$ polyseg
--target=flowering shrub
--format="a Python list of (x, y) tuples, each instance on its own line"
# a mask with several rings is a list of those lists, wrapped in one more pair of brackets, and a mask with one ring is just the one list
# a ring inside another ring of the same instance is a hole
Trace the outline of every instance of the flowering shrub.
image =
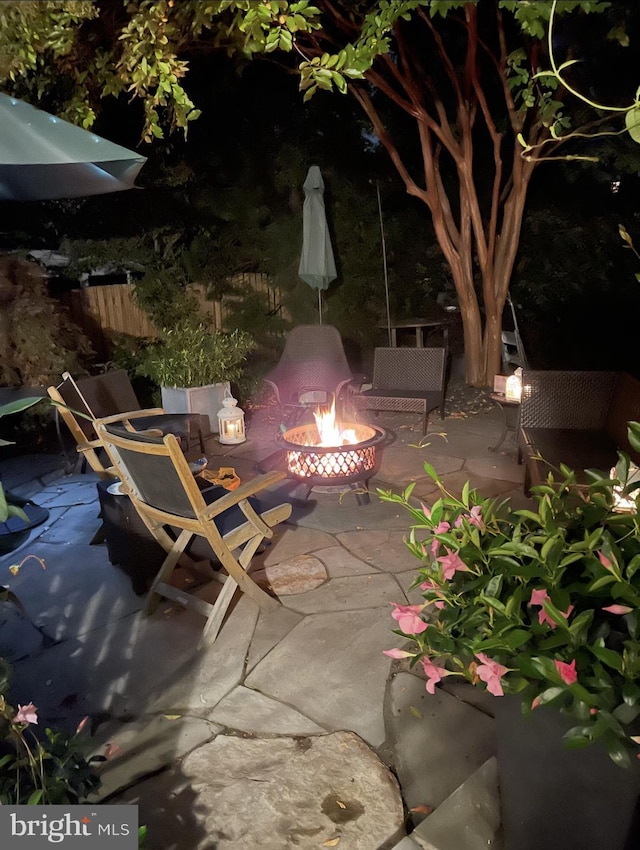
[[(430, 509), (412, 499), (413, 484), (402, 494), (378, 491), (383, 500), (404, 505), (413, 520), (407, 547), (422, 563), (415, 585), (421, 588), (425, 602), (417, 605), (393, 605), (398, 634), (411, 641), (411, 648), (387, 650), (391, 658), (409, 658), (423, 669), (430, 694), (444, 677), (459, 676), (499, 697), (506, 693), (520, 694), (525, 714), (541, 705), (553, 705), (576, 721), (565, 737), (566, 745), (578, 748), (600, 740), (616, 763), (629, 767), (633, 756), (640, 756), (640, 738), (632, 733), (640, 715), (640, 526), (636, 512), (615, 510), (617, 493), (636, 499), (638, 484), (629, 484), (629, 457), (620, 453), (615, 479), (590, 469), (588, 485), (577, 485), (575, 473), (563, 466), (543, 484), (532, 488), (537, 510), (513, 510), (508, 502), (482, 498), (466, 484), (459, 500), (446, 491), (430, 464), (424, 468), (439, 487), (440, 496)], [(640, 423), (629, 423), (629, 439), (634, 448), (640, 450)]]
[[(74, 735), (70, 737), (47, 728), (43, 739), (35, 733), (32, 727), (38, 725), (37, 708), (31, 703), (19, 705), (17, 710), (7, 703), (4, 696), (0, 694), (0, 804), (59, 804), (80, 802), (99, 786), (99, 779), (81, 753), (78, 738), (86, 723), (86, 717), (78, 726)], [(0, 693), (6, 687), (6, 680), (0, 684)]]

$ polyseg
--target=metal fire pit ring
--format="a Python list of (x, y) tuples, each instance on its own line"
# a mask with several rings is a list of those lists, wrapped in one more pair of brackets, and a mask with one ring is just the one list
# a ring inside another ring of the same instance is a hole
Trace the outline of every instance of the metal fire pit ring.
[(276, 442), (284, 452), (284, 461), (288, 475), (305, 484), (310, 494), (312, 487), (348, 486), (354, 492), (359, 504), (369, 504), (368, 481), (378, 472), (382, 459), (382, 452), (387, 436), (383, 429), (375, 426), (352, 423), (342, 423), (343, 430), (354, 429), (357, 436), (362, 435), (366, 438), (355, 443), (334, 447), (327, 447), (310, 444), (309, 440), (318, 436), (314, 423), (291, 428), (276, 436)]

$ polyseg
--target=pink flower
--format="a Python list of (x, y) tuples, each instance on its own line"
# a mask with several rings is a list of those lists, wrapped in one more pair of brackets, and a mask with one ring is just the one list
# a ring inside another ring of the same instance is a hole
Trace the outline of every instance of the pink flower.
[(426, 518), (429, 519), (431, 518), (431, 514), (430, 510), (425, 504), (421, 502), (420, 504), (421, 504), (422, 511)]
[(427, 678), (426, 689), (431, 695), (435, 694), (435, 685), (440, 682), (444, 676), (449, 675), (449, 671), (435, 664), (431, 660), (424, 658), (420, 660)]
[(446, 556), (442, 556), (437, 559), (441, 564), (443, 569), (443, 576), (445, 580), (450, 580), (454, 576), (456, 571), (467, 571), (468, 568), (461, 559), (457, 551), (455, 552), (445, 547), (447, 554)]
[(86, 716), (79, 722), (79, 723), (76, 729), (75, 735), (80, 734), (85, 727), (90, 717)]
[(33, 702), (23, 706), (18, 704), (18, 710), (12, 721), (13, 723), (38, 724), (37, 713), (36, 715), (37, 709)]
[(419, 586), (419, 588), (424, 591), (429, 590), (434, 590), (436, 591), (440, 589), (437, 584), (433, 580), (429, 579), (422, 582)]
[(540, 700), (538, 696), (536, 696), (533, 700), (531, 704), (531, 710), (533, 710), (539, 706), (540, 704)]
[(396, 648), (392, 648), (394, 649), (384, 650), (383, 653), (387, 656), (394, 659), (401, 659), (409, 657), (414, 657), (416, 653), (412, 653)]
[(405, 606), (392, 603), (396, 608), (392, 613), (392, 617), (398, 621), (400, 630), (409, 635), (422, 633), (428, 628), (427, 624), (420, 618), (419, 614), (423, 609), (425, 605), (413, 605)]
[[(545, 600), (552, 602), (545, 588), (538, 590), (533, 590), (529, 604), (533, 606), (540, 606), (541, 609), (538, 613), (539, 622), (542, 626), (546, 621), (552, 629), (556, 629), (556, 624), (547, 613), (544, 609), (543, 605)], [(560, 612), (567, 620), (574, 608), (574, 605), (569, 605), (568, 609), (564, 612)]]
[(577, 681), (576, 663), (575, 659), (570, 663), (566, 663), (558, 660), (554, 660), (554, 663), (562, 679), (567, 685), (571, 685)]
[(468, 518), (469, 523), (475, 526), (483, 532), (485, 528), (485, 524), (482, 518), (482, 510), (481, 506), (475, 506), (471, 508), (470, 514)]
[[(445, 533), (450, 530), (451, 527), (449, 522), (445, 521), (441, 521), (435, 529), (433, 529), (433, 535)], [(431, 544), (431, 552), (434, 559), (437, 555), (440, 543), (434, 536), (434, 538)]]
[(501, 678), (510, 669), (491, 659), (483, 653), (476, 653), (476, 656), (482, 663), (476, 667), (476, 672), (480, 679), (486, 683), (488, 691), (495, 696), (503, 696), (504, 692), (502, 687)]
[(603, 566), (607, 569), (612, 570), (612, 564), (611, 560), (600, 551), (598, 551), (597, 554), (600, 561)]
[(622, 615), (630, 613), (633, 609), (627, 606), (616, 604), (601, 608), (603, 610), (618, 615)]
[(482, 510), (481, 506), (473, 506), (469, 514), (462, 514), (458, 516), (455, 523), (455, 527), (458, 528), (462, 526), (465, 519), (472, 525), (476, 526), (480, 531), (484, 531), (486, 526), (482, 518)]
[(107, 742), (104, 746), (104, 756), (107, 760), (115, 757), (119, 755), (123, 752), (122, 748), (115, 742)]

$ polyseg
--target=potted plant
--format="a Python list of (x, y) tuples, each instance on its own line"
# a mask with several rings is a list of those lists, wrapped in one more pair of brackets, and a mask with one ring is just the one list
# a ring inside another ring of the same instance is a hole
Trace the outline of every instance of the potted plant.
[(193, 316), (187, 316), (172, 327), (163, 330), (158, 341), (152, 343), (145, 348), (137, 367), (137, 373), (153, 380), (160, 385), (162, 394), (162, 405), (165, 411), (171, 413), (200, 413), (208, 416), (212, 432), (217, 430), (217, 413), (222, 407), (225, 390), (230, 391), (230, 382), (238, 379), (242, 375), (244, 359), (254, 346), (252, 338), (245, 332), (237, 330), (231, 332), (211, 331), (204, 322)]
[[(448, 493), (429, 464), (424, 467), (439, 487), (440, 496), (430, 508), (412, 499), (413, 484), (402, 495), (380, 490), (381, 499), (403, 505), (413, 520), (407, 548), (422, 562), (415, 585), (422, 588), (424, 603), (395, 607), (396, 633), (410, 641), (410, 647), (386, 651), (392, 658), (406, 658), (423, 669), (430, 694), (445, 677), (459, 677), (496, 695), (499, 721), (507, 714), (502, 707), (516, 702), (515, 733), (498, 726), (499, 758), (503, 755), (506, 740), (518, 745), (532, 728), (541, 734), (513, 770), (500, 765), (503, 818), (507, 850), (540, 847), (623, 848), (638, 793), (638, 760), (640, 753), (640, 523), (635, 508), (638, 483), (631, 483), (629, 458), (621, 452), (614, 476), (590, 469), (588, 485), (578, 485), (574, 472), (563, 466), (543, 484), (531, 489), (536, 509), (513, 510), (508, 500), (484, 499), (466, 484), (459, 499)], [(587, 804), (578, 798), (577, 783), (590, 777), (599, 791)], [(558, 743), (561, 755), (552, 768), (534, 764), (535, 758)], [(560, 764), (571, 765), (575, 758), (577, 776), (554, 788)], [(640, 423), (629, 423), (629, 442), (635, 450), (640, 449)], [(515, 790), (516, 779), (532, 777), (538, 783), (534, 789)], [(603, 764), (591, 770), (579, 759), (603, 754)], [(524, 801), (529, 811), (511, 816), (508, 805)], [(551, 815), (541, 809), (541, 797), (546, 795), (556, 809)], [(607, 800), (605, 816), (596, 809), (597, 798)], [(619, 777), (625, 790), (612, 792), (612, 782)], [(630, 810), (626, 824), (622, 796), (626, 794)], [(560, 732), (546, 725), (566, 720)], [(575, 820), (568, 811), (576, 802)]]

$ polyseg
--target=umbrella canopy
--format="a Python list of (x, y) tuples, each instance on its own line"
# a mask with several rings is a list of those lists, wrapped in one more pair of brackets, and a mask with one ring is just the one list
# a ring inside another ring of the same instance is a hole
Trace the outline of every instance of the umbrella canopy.
[(135, 179), (147, 158), (21, 101), (0, 93), (0, 200), (47, 200), (103, 194), (133, 188)]
[(324, 198), (324, 183), (319, 167), (311, 165), (304, 183), (305, 199), (303, 209), (303, 244), (298, 273), (301, 279), (318, 290), (319, 312), (320, 323), (322, 323), (322, 302), (321, 291), (327, 288), (330, 282), (338, 277), (326, 217)]

